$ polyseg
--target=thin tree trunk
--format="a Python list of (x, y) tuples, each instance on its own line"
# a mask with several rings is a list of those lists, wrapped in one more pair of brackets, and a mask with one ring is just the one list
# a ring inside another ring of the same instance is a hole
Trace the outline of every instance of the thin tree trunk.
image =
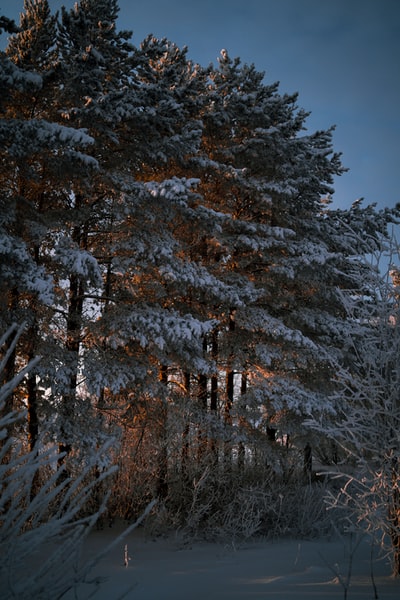
[[(189, 437), (190, 427), (189, 422), (185, 423), (182, 435), (182, 440), (181, 463), (181, 468), (182, 476), (185, 477), (187, 476), (187, 472), (189, 460)], [(190, 373), (186, 372), (184, 374), (184, 383), (185, 393), (189, 399), (190, 394), (191, 378)]]
[(62, 406), (61, 440), (59, 446), (60, 453), (65, 453), (68, 455), (72, 449), (72, 442), (68, 435), (64, 426), (64, 421), (72, 421), (74, 417), (74, 413), (78, 375), (81, 331), (81, 324), (83, 305), (83, 285), (78, 276), (72, 275), (70, 279), (70, 300), (67, 323), (67, 335), (66, 348), (71, 371), (67, 392), (63, 395)]
[[(3, 385), (12, 380), (16, 371), (16, 348), (14, 348), (9, 355), (1, 375), (0, 385)], [(8, 309), (12, 315), (17, 308), (19, 299), (19, 295), (17, 289), (13, 288), (9, 294)], [(12, 391), (5, 400), (3, 412), (6, 415), (12, 412), (14, 408), (14, 392)], [(10, 335), (10, 338), (5, 341), (4, 348), (4, 354), (6, 355), (11, 348), (12, 344), (14, 341), (14, 337)], [(11, 424), (7, 429), (8, 435), (11, 435), (13, 426)]]
[[(239, 471), (243, 471), (244, 467), (245, 459), (245, 446), (243, 441), (239, 441), (238, 450), (238, 465)], [(240, 390), (241, 406), (241, 410), (244, 410), (243, 402), (242, 400), (245, 395), (247, 391), (247, 376), (244, 372), (241, 377), (241, 386)], [(239, 414), (239, 422), (240, 430), (244, 430), (245, 421), (243, 416)]]
[[(226, 428), (226, 433), (228, 432), (232, 423), (232, 419), (231, 412), (233, 404), (234, 394), (234, 370), (229, 370), (226, 375), (226, 399), (224, 409), (224, 420)], [(232, 455), (232, 446), (230, 440), (225, 440), (224, 445), (224, 461), (226, 466), (228, 467), (231, 465)]]
[(206, 375), (200, 374), (198, 377), (198, 391), (199, 411), (200, 415), (199, 419), (200, 421), (198, 431), (198, 460), (201, 461), (204, 456), (206, 450), (207, 442), (207, 433), (204, 426), (204, 417), (207, 411), (207, 400), (208, 392), (207, 388), (208, 380)]
[[(211, 378), (210, 403), (210, 411), (213, 417), (212, 420), (216, 422), (218, 413), (218, 370)], [(210, 448), (214, 464), (218, 464), (218, 444), (215, 435), (211, 435), (210, 444)], [(211, 346), (212, 357), (215, 362), (218, 358), (218, 330), (215, 330), (212, 335), (212, 348)]]
[[(234, 372), (232, 368), (230, 368), (229, 363), (233, 357), (231, 353), (227, 367), (226, 376), (226, 396), (224, 410), (224, 421), (226, 428), (226, 433), (228, 432), (232, 423), (232, 418), (231, 413), (234, 400)], [(225, 440), (224, 447), (224, 461), (226, 466), (230, 466), (232, 458), (232, 448), (230, 440)], [(234, 314), (232, 312), (229, 319), (229, 332), (233, 332), (235, 328)]]
[(312, 450), (311, 446), (307, 441), (307, 443), (304, 448), (303, 453), (303, 460), (304, 458), (303, 468), (304, 474), (307, 479), (307, 480), (311, 481), (312, 473)]
[[(38, 399), (37, 384), (37, 379), (35, 373), (30, 373), (27, 380), (27, 415), (28, 437), (29, 451), (37, 453), (38, 449), (39, 431)], [(35, 358), (36, 354), (36, 344), (37, 334), (36, 319), (34, 324), (30, 329), (28, 333), (29, 344), (28, 359), (29, 361)], [(33, 477), (30, 493), (30, 499), (33, 500), (40, 488), (40, 473), (37, 469)]]
[[(84, 299), (84, 284), (80, 276), (73, 272), (70, 277), (69, 302), (66, 329), (66, 350), (71, 372), (69, 380), (68, 388), (62, 399), (61, 416), (61, 429), (60, 427), (61, 439), (59, 445), (59, 450), (60, 454), (64, 453), (68, 456), (72, 450), (73, 443), (68, 435), (64, 426), (64, 421), (73, 422), (74, 416), (79, 364), (79, 356), (81, 344), (83, 307)], [(76, 225), (73, 230), (72, 235), (72, 240), (82, 249), (87, 249), (88, 232), (86, 226)], [(76, 203), (76, 207), (79, 208), (82, 202), (82, 198), (77, 196)], [(59, 464), (63, 464), (63, 458), (61, 457)]]
[[(11, 381), (15, 375), (16, 371), (16, 348), (12, 346), (15, 342), (15, 337), (20, 337), (16, 325), (14, 334), (14, 330), (4, 342), (4, 360), (8, 356), (3, 369), (1, 373), (0, 386), (1, 387)], [(0, 414), (2, 416), (6, 416), (14, 411), (14, 393), (13, 389), (5, 399), (3, 409)], [(7, 425), (6, 429), (7, 433), (6, 437), (1, 437), (0, 442), (0, 449), (2, 448), (7, 440), (12, 437), (15, 424), (12, 423)], [(9, 463), (11, 452), (11, 448), (9, 448), (7, 452), (3, 454), (2, 463), (7, 464)], [(17, 297), (13, 294), (11, 294), (11, 300)]]
[(157, 495), (161, 500), (165, 500), (168, 495), (168, 457), (167, 420), (168, 416), (167, 395), (167, 391), (168, 375), (166, 366), (161, 366), (159, 380), (165, 387), (165, 388), (160, 399), (159, 418), (158, 424), (159, 428), (159, 449), (158, 462), (157, 485)]
[[(35, 373), (30, 373), (27, 380), (27, 400), (28, 432), (28, 442), (30, 451), (34, 451), (37, 445), (39, 434), (38, 398), (37, 385), (37, 379)], [(33, 360), (37, 354), (38, 325), (35, 317), (34, 321), (27, 334), (28, 346), (28, 361)]]
[[(201, 373), (198, 377), (198, 390), (199, 422), (198, 433), (198, 460), (201, 461), (206, 451), (207, 443), (207, 432), (204, 425), (204, 418), (207, 412), (208, 388), (208, 380), (207, 375)], [(203, 344), (203, 353), (206, 354), (207, 350), (207, 339), (204, 337)]]

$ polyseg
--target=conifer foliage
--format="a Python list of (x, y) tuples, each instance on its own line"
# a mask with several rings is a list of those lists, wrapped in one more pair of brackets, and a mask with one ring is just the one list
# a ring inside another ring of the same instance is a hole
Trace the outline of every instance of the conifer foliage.
[[(297, 106), (297, 95), (280, 94), (277, 83), (265, 83), (263, 73), (222, 51), (217, 64), (203, 67), (190, 61), (187, 49), (150, 35), (138, 46), (133, 45), (130, 33), (117, 29), (117, 0), (79, 0), (71, 10), (52, 15), (47, 0), (25, 0), (19, 29), (2, 16), (0, 26), (13, 33), (5, 53), (0, 54), (0, 331), (23, 322), (27, 325), (3, 367), (6, 381), (37, 355), (42, 357), (7, 400), (6, 412), (25, 405), (28, 417), (23, 427), (10, 423), (9, 434), (21, 438), (20, 453), (57, 448), (59, 468), (74, 478), (107, 438), (113, 440), (104, 463), (92, 472), (101, 485), (101, 472), (118, 463), (108, 507), (110, 514), (131, 518), (157, 494), (178, 518), (186, 522), (200, 490), (193, 482), (213, 483), (211, 473), (228, 479), (232, 496), (261, 477), (277, 486), (303, 473), (303, 448), (312, 445), (314, 454), (329, 462), (337, 456), (319, 431), (310, 432), (303, 423), (318, 408), (334, 414), (335, 394), (341, 387), (338, 365), (359, 374), (359, 364), (344, 341), (354, 324), (347, 307), (346, 292), (362, 294), (369, 269), (359, 257), (381, 248), (397, 212), (354, 204), (349, 210), (332, 210), (333, 179), (345, 171), (332, 145), (332, 130), (307, 132), (307, 113)], [(228, 499), (214, 490), (201, 518)]]

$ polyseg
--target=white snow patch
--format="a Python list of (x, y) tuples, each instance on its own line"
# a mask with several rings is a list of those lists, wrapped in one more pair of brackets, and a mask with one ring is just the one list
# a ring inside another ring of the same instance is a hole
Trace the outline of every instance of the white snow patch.
[[(349, 561), (349, 549), (348, 540), (329, 541), (325, 540), (309, 541), (298, 540), (270, 542), (249, 541), (242, 545), (203, 543), (183, 543), (179, 536), (156, 539), (146, 535), (143, 528), (133, 532), (97, 566), (95, 574), (106, 578), (95, 596), (96, 600), (114, 600), (130, 589), (128, 596), (138, 600), (220, 600), (248, 600), (252, 598), (281, 598), (285, 600), (336, 599), (343, 598), (343, 589), (335, 574), (335, 568), (346, 578)], [(364, 600), (375, 597), (370, 575), (371, 569), (370, 559), (371, 545), (367, 539), (360, 544), (354, 554), (351, 572), (349, 598), (353, 600)], [(400, 582), (392, 579), (388, 562), (374, 560), (373, 573), (379, 597), (388, 600), (399, 600)], [(113, 540), (117, 532), (110, 529), (91, 533), (85, 551), (86, 557), (92, 557), (106, 544)], [(80, 588), (79, 598), (88, 598), (93, 586), (85, 585)], [(129, 556), (128, 567), (124, 563), (125, 545)], [(64, 600), (72, 600), (75, 596), (71, 593)]]

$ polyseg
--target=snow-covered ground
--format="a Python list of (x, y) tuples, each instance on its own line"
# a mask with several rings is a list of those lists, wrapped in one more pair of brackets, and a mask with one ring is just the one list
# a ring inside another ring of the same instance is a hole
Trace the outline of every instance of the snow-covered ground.
[[(153, 538), (140, 529), (132, 533), (106, 556), (95, 568), (92, 574), (106, 578), (93, 597), (98, 600), (117, 600), (122, 597), (134, 600), (248, 600), (263, 598), (280, 600), (345, 599), (345, 587), (350, 567), (351, 576), (347, 594), (348, 600), (372, 600), (400, 600), (400, 581), (392, 578), (387, 560), (377, 560), (377, 549), (373, 549), (373, 559), (371, 564), (371, 544), (364, 538), (355, 549), (355, 538), (329, 540), (309, 541), (257, 541), (244, 543), (238, 546), (197, 542), (185, 545), (179, 535), (166, 538)], [(91, 534), (85, 545), (85, 558), (92, 557), (116, 536), (114, 529), (103, 531), (96, 531)], [(85, 585), (79, 589), (78, 598), (87, 600), (96, 586)], [(124, 566), (125, 544), (130, 558), (128, 566)], [(375, 596), (373, 580), (377, 591)], [(68, 600), (76, 597), (71, 594)]]

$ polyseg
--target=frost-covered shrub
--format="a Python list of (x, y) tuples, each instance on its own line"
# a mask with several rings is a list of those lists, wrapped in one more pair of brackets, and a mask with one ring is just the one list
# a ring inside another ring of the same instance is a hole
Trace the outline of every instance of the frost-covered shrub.
[[(79, 560), (82, 543), (104, 507), (104, 501), (96, 513), (82, 517), (81, 512), (100, 482), (109, 475), (111, 471), (106, 471), (97, 479), (88, 476), (95, 464), (88, 464), (77, 477), (72, 480), (57, 467), (58, 456), (52, 448), (24, 452), (22, 445), (10, 434), (12, 426), (21, 422), (26, 413), (5, 410), (6, 399), (38, 359), (36, 359), (0, 388), (0, 587), (2, 600), (57, 599), (84, 580), (89, 571), (87, 565), (80, 565)], [(6, 360), (16, 343), (19, 333), (16, 327), (12, 327), (0, 341), (9, 341), (8, 350), (0, 364), (0, 374), (4, 367)], [(40, 481), (39, 473), (48, 475)], [(101, 450), (96, 459), (101, 460)]]
[[(378, 269), (368, 268), (369, 279), (365, 278), (365, 293), (346, 296), (349, 319), (354, 325), (345, 342), (352, 352), (349, 367), (337, 364), (336, 375), (340, 387), (332, 398), (336, 411), (329, 419), (322, 413), (309, 420), (308, 425), (326, 436), (340, 446), (344, 459), (337, 475), (341, 482), (339, 494), (330, 496), (331, 507), (340, 508), (361, 528), (379, 538), (382, 546), (391, 556), (394, 574), (400, 576), (400, 407), (399, 396), (400, 374), (400, 279), (398, 267), (383, 277)], [(392, 251), (398, 262), (399, 248), (393, 244)]]
[(332, 515), (327, 514), (325, 500), (327, 482), (311, 482), (298, 474), (287, 479), (273, 474), (270, 469), (258, 467), (241, 471), (234, 468), (225, 471), (208, 465), (203, 471), (193, 472), (184, 485), (181, 479), (170, 486), (170, 496), (159, 508), (152, 521), (147, 524), (153, 534), (159, 534), (172, 529), (180, 529), (185, 537), (227, 543), (237, 543), (247, 539), (260, 537), (276, 539), (287, 536), (309, 538), (325, 535), (331, 530)]

